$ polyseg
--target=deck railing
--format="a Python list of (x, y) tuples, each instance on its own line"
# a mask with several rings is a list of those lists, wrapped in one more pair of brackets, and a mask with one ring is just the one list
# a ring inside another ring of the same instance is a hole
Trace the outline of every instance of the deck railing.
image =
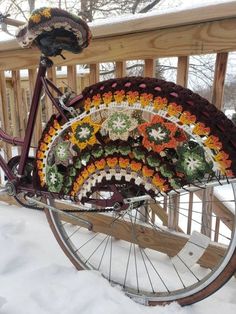
[[(212, 101), (218, 108), (222, 107), (226, 71), (229, 52), (236, 51), (236, 38), (235, 34), (236, 24), (236, 1), (231, 2), (213, 5), (159, 15), (139, 16), (134, 19), (120, 21), (102, 25), (92, 26), (93, 39), (89, 47), (80, 55), (65, 53), (65, 61), (60, 57), (54, 58), (54, 65), (48, 72), (48, 77), (55, 82), (59, 82), (56, 70), (56, 66), (67, 66), (66, 83), (77, 93), (87, 85), (95, 83), (99, 80), (99, 64), (105, 62), (115, 62), (115, 77), (121, 77), (126, 75), (126, 60), (144, 60), (144, 76), (154, 76), (155, 59), (166, 57), (178, 57), (176, 83), (186, 87), (188, 82), (189, 64), (190, 55), (210, 54), (215, 53), (216, 57), (214, 77), (212, 89)], [(1, 126), (8, 133), (18, 136), (24, 136), (25, 123), (30, 99), (32, 95), (40, 53), (36, 48), (22, 49), (18, 46), (15, 40), (0, 43), (0, 108)], [(44, 124), (54, 110), (47, 99), (46, 104), (39, 113), (32, 145), (36, 145)], [(166, 214), (166, 204), (161, 207), (157, 207), (152, 211), (153, 215), (157, 214), (164, 224), (172, 224), (174, 229), (179, 230), (178, 218), (175, 212), (174, 217)], [(232, 218), (226, 207), (222, 204), (217, 207), (216, 213), (217, 217), (214, 228), (219, 229), (220, 216)], [(88, 76), (78, 78), (77, 65), (86, 64), (89, 71)], [(187, 224), (187, 232), (191, 234), (191, 208), (189, 208), (189, 218)], [(4, 146), (9, 158), (12, 152), (9, 146)], [(27, 74), (25, 79), (22, 75), (23, 68)], [(214, 238), (218, 239), (217, 231)]]

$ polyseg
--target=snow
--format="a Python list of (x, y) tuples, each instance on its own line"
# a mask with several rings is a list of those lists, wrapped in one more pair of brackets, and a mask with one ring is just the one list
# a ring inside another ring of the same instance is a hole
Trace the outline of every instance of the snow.
[(0, 266), (0, 314), (75, 314), (79, 313), (86, 314), (133, 314), (147, 314), (151, 313), (170, 314), (212, 314), (219, 313), (232, 314), (236, 312), (236, 305), (235, 294), (236, 282), (234, 278), (219, 291), (207, 299), (189, 307), (182, 308), (176, 303), (163, 307), (157, 307), (147, 308), (134, 302), (127, 297), (117, 288), (112, 288), (106, 280), (101, 277), (98, 273), (90, 271), (76, 271), (67, 259), (53, 237), (43, 212), (1, 204), (0, 209), (0, 245), (1, 249)]

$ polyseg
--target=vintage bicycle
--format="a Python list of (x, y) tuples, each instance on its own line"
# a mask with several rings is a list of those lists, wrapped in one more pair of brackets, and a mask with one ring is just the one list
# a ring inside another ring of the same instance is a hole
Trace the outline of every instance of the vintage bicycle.
[[(77, 269), (97, 270), (113, 285), (117, 285), (130, 297), (137, 302), (148, 305), (164, 304), (176, 301), (182, 305), (188, 305), (201, 300), (215, 292), (233, 276), (236, 266), (235, 202), (236, 148), (236, 128), (230, 120), (211, 103), (187, 89), (170, 82), (153, 78), (129, 77), (107, 80), (85, 88), (80, 95), (75, 96), (68, 92), (63, 94), (46, 76), (46, 70), (54, 65), (51, 57), (61, 55), (63, 49), (77, 54), (88, 46), (91, 36), (89, 28), (85, 22), (76, 16), (57, 8), (42, 8), (33, 12), (28, 23), (21, 28), (16, 37), (22, 47), (38, 46), (42, 53), (24, 139), (11, 137), (0, 128), (0, 137), (3, 142), (21, 146), (22, 154), (7, 161), (0, 154), (0, 165), (6, 176), (6, 183), (1, 192), (11, 194), (22, 206), (44, 209), (51, 228), (60, 246)], [(52, 115), (43, 132), (34, 157), (30, 155), (31, 140), (42, 90), (48, 95), (57, 113)], [(219, 207), (226, 213), (219, 218), (223, 222), (216, 237), (216, 231), (207, 221), (216, 217)], [(176, 223), (176, 216), (189, 221), (194, 225), (194, 232), (186, 230)], [(12, 23), (9, 18), (2, 16), (2, 21)]]

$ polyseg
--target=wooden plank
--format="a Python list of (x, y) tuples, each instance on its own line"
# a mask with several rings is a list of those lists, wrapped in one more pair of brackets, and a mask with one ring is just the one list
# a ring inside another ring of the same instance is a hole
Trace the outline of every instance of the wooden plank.
[(154, 77), (155, 75), (155, 60), (153, 59), (145, 59), (144, 72), (144, 76), (149, 77)]
[[(5, 73), (2, 71), (0, 71), (0, 95), (1, 93), (0, 102), (0, 106), (1, 122), (1, 126), (4, 131), (8, 134), (11, 134), (10, 118), (9, 113), (9, 109), (7, 95), (7, 89), (6, 84)], [(12, 154), (12, 152), (11, 145), (4, 143), (3, 147), (6, 152), (8, 158), (11, 158)]]
[(91, 28), (94, 38), (111, 36), (112, 35), (118, 35), (143, 31), (149, 31), (155, 29), (163, 29), (170, 28), (174, 29), (178, 26), (183, 25), (196, 24), (209, 21), (216, 20), (223, 20), (227, 18), (231, 18), (236, 17), (236, 4), (234, 0), (228, 3), (216, 4), (207, 5), (209, 6), (191, 8), (180, 11), (154, 15), (150, 16), (145, 16), (139, 15), (134, 19), (130, 19), (119, 21), (114, 19), (112, 22), (101, 25), (93, 26)]
[(205, 235), (211, 239), (212, 229), (212, 216), (213, 208), (212, 210), (213, 204), (212, 205), (213, 192), (213, 187), (205, 189), (202, 192), (202, 210), (201, 229), (201, 233)]
[[(157, 216), (162, 222), (164, 226), (168, 226), (168, 215), (166, 211), (161, 206), (157, 204), (151, 204), (149, 205), (152, 212), (152, 214), (158, 215)], [(177, 227), (177, 231), (179, 232), (183, 232), (183, 231), (178, 225)]]
[(214, 238), (214, 242), (218, 242), (219, 234), (220, 223), (220, 219), (217, 215), (215, 225)]
[(126, 74), (126, 62), (124, 61), (117, 61), (115, 64), (115, 74), (116, 78), (124, 77)]
[[(199, 7), (184, 9), (180, 11), (176, 12), (176, 11), (171, 12), (162, 14), (153, 14), (150, 16), (140, 15), (133, 18), (127, 18), (126, 20), (114, 19), (109, 23), (109, 22), (99, 25), (90, 25), (93, 36), (94, 39), (102, 37), (106, 37), (114, 35), (118, 36), (122, 34), (141, 32), (146, 32), (155, 29), (163, 29), (170, 28), (174, 29), (178, 26), (187, 25), (197, 24), (210, 21), (217, 20), (223, 20), (228, 18), (232, 18), (236, 17), (236, 5), (235, 0), (227, 3), (222, 3), (210, 4), (203, 7)], [(6, 42), (5, 50), (14, 43), (14, 47), (18, 47), (16, 41), (11, 40)], [(12, 23), (22, 23), (21, 21), (17, 21), (11, 20)], [(5, 19), (9, 22), (10, 22), (10, 19)], [(0, 49), (4, 49), (3, 45)]]
[(223, 104), (224, 86), (226, 71), (227, 67), (228, 53), (224, 52), (226, 53), (218, 53), (216, 58), (215, 71), (213, 88), (212, 97), (212, 102), (218, 109), (222, 109)]
[[(122, 220), (114, 220), (114, 218), (101, 214), (96, 214), (84, 213), (82, 214), (74, 213), (74, 215), (78, 216), (90, 222), (93, 226), (92, 230), (95, 232), (100, 232), (104, 234), (111, 235), (115, 238), (137, 244), (141, 247), (155, 250), (166, 254), (171, 257), (175, 256), (183, 247), (187, 243), (189, 236), (174, 232), (172, 233), (149, 228), (143, 225), (135, 225), (135, 232), (136, 236), (134, 240), (132, 225), (130, 222)], [(221, 257), (225, 252), (225, 248), (222, 246), (218, 246), (212, 243), (208, 247), (203, 255), (200, 259), (199, 262), (202, 266), (212, 268), (220, 261)], [(65, 221), (79, 226), (80, 222), (66, 216), (60, 214), (60, 218)]]
[(192, 224), (192, 216), (193, 200), (193, 192), (190, 192), (189, 195), (189, 202), (188, 215), (187, 230), (187, 234), (191, 234)]
[(179, 212), (179, 208), (180, 196), (178, 195), (171, 195), (173, 196), (169, 196), (168, 213), (168, 228), (172, 230), (176, 230), (177, 232), (178, 228)]
[(183, 86), (183, 87), (187, 87), (188, 81), (188, 77), (189, 61), (189, 57), (187, 56), (180, 56), (179, 58), (178, 56), (177, 74), (177, 81), (176, 79), (177, 84)]
[(68, 84), (70, 88), (71, 88), (73, 92), (77, 93), (77, 80), (76, 65), (71, 65), (67, 67), (67, 72)]
[(90, 85), (94, 84), (98, 82), (99, 82), (99, 64), (97, 63), (93, 64), (90, 64), (90, 73), (89, 77)]
[[(227, 202), (224, 202), (224, 203), (214, 195), (212, 199), (213, 205), (213, 211), (215, 215), (219, 217), (222, 222), (231, 230), (233, 230), (234, 226), (234, 220), (235, 218), (233, 213), (229, 210), (225, 204), (227, 204)], [(200, 199), (202, 198), (202, 194), (201, 191), (198, 191), (194, 192)]]
[[(165, 232), (157, 229), (152, 229), (138, 224), (135, 229), (137, 241), (134, 242), (144, 248), (149, 248), (166, 254), (169, 256), (175, 256), (187, 242), (190, 237), (182, 233), (172, 232)], [(103, 214), (87, 213), (72, 213), (75, 215), (93, 223), (93, 231), (111, 235), (115, 238), (134, 243), (133, 230), (132, 224), (123, 220), (116, 220), (114, 223), (114, 218)], [(222, 245), (219, 246), (211, 242), (210, 244), (201, 258), (200, 257), (199, 264), (204, 267), (212, 268), (217, 264), (225, 253), (226, 248)], [(60, 214), (60, 219), (79, 226), (80, 222), (70, 217)], [(10, 204), (16, 204), (14, 198), (7, 195), (1, 195), (0, 200)], [(57, 208), (65, 208), (65, 206), (61, 203), (57, 203)], [(73, 206), (66, 205), (66, 209), (73, 209)]]
[[(169, 28), (154, 30), (147, 32), (134, 33), (126, 34), (122, 36), (118, 36), (94, 39), (89, 46), (80, 55), (65, 52), (66, 60), (62, 60), (60, 56), (53, 58), (55, 65), (71, 65), (81, 63), (89, 64), (101, 62), (110, 62), (126, 60), (149, 59), (162, 57), (183, 56), (198, 54), (204, 54), (216, 52), (224, 52), (236, 50), (236, 38), (235, 34), (236, 22), (236, 18), (232, 18), (193, 25), (181, 26), (173, 28)], [(36, 48), (30, 49), (22, 49), (0, 52), (0, 70), (6, 69), (29, 68), (37, 66), (40, 54)]]
[(13, 134), (15, 136), (24, 137), (23, 130), (22, 122), (24, 113), (21, 112), (21, 116), (20, 114), (21, 98), (22, 98), (21, 94), (20, 77), (20, 73), (17, 69), (16, 71), (12, 71), (12, 84), (14, 97), (14, 101), (12, 102), (11, 100), (11, 106), (10, 104), (11, 112), (11, 118), (12, 122)]

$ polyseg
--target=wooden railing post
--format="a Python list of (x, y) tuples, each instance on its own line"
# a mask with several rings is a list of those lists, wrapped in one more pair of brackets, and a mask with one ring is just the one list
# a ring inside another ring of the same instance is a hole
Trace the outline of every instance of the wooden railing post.
[(144, 76), (149, 77), (154, 77), (155, 75), (155, 60), (153, 59), (145, 59), (144, 74)]
[(77, 93), (77, 78), (76, 65), (71, 65), (67, 67), (67, 71), (68, 85), (72, 90), (73, 92)]
[(89, 81), (91, 85), (96, 83), (99, 82), (99, 64), (97, 63), (95, 64), (90, 64), (90, 72)]
[(179, 58), (178, 56), (177, 74), (177, 81), (176, 79), (177, 84), (183, 86), (183, 87), (187, 87), (188, 81), (188, 77), (189, 61), (189, 57), (187, 56), (180, 56)]
[[(10, 118), (9, 113), (9, 109), (7, 96), (7, 92), (5, 75), (4, 71), (0, 71), (0, 106), (1, 122), (1, 126), (4, 130), (6, 133), (11, 134)], [(11, 158), (12, 154), (12, 151), (11, 146), (5, 143), (3, 145), (4, 150), (6, 150), (6, 154), (8, 158)]]
[(124, 61), (119, 61), (115, 62), (115, 74), (116, 78), (124, 77), (126, 74), (126, 62)]
[(228, 53), (226, 52), (221, 52), (223, 53), (218, 53), (216, 58), (215, 69), (214, 80), (212, 96), (212, 102), (218, 109), (222, 109), (223, 102), (224, 88), (225, 77), (226, 73), (228, 57)]

